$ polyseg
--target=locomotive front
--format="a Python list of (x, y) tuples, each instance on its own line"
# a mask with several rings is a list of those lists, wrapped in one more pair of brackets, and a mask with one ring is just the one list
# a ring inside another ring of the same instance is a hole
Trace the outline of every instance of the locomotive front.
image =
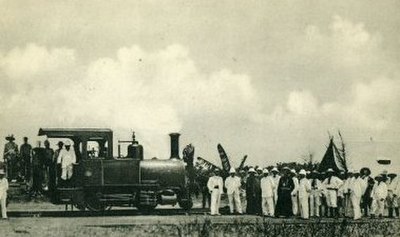
[(154, 158), (149, 160), (142, 160), (140, 163), (140, 181), (142, 185), (153, 183), (157, 183), (158, 185), (157, 196), (158, 204), (174, 204), (178, 202), (181, 207), (185, 209), (191, 209), (192, 203), (188, 188), (188, 181), (186, 173), (186, 163), (179, 158), (179, 133), (170, 133), (171, 141), (171, 155), (169, 159), (158, 159)]

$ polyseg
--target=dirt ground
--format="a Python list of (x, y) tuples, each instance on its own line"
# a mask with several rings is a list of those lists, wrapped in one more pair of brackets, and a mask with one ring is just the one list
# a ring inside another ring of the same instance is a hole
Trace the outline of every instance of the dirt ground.
[[(0, 237), (7, 236), (55, 236), (59, 237), (66, 236), (159, 236), (227, 236), (231, 237), (242, 236), (345, 236), (343, 233), (351, 233), (347, 236), (400, 236), (400, 219), (391, 219), (375, 220), (364, 219), (360, 221), (324, 219), (311, 219), (311, 220), (264, 218), (256, 216), (245, 215), (237, 216), (233, 215), (211, 216), (199, 213), (191, 215), (147, 215), (80, 217), (11, 217), (7, 220), (0, 220)], [(40, 200), (25, 202), (10, 202), (8, 208), (9, 212), (46, 211), (61, 211), (65, 210), (65, 205), (56, 205)], [(194, 207), (197, 208), (201, 207), (200, 200), (196, 200)], [(164, 208), (171, 208), (171, 206), (164, 206)]]

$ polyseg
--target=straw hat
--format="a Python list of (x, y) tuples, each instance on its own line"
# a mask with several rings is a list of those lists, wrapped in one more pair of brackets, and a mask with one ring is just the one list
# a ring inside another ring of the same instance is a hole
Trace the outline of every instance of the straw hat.
[(9, 135), (4, 138), (9, 141), (14, 141), (15, 139), (13, 134)]

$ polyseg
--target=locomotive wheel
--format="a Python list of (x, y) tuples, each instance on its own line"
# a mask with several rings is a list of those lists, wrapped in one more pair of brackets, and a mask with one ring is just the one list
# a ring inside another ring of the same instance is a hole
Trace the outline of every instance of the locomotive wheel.
[(90, 211), (99, 212), (112, 209), (111, 208), (111, 205), (107, 205), (101, 202), (100, 203), (99, 197), (102, 194), (98, 193), (96, 194), (87, 194), (85, 198), (86, 206)]
[(181, 201), (178, 203), (181, 208), (185, 210), (190, 210), (193, 206), (193, 202), (191, 200), (187, 200), (185, 201)]
[(139, 211), (144, 213), (148, 213), (154, 210), (156, 206), (148, 205), (141, 205), (137, 206), (137, 207)]
[(86, 205), (82, 204), (74, 204), (74, 208), (75, 206), (78, 210), (83, 211), (86, 209)]

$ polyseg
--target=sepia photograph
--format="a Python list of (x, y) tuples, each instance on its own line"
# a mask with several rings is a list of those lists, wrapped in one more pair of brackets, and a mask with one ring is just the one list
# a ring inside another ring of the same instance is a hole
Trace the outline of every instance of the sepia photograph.
[(291, 237), (400, 237), (400, 0), (319, 0), (228, 0), (109, 0), (0, 0), (0, 236), (86, 237), (91, 236), (152, 236), (237, 237), (248, 236)]

